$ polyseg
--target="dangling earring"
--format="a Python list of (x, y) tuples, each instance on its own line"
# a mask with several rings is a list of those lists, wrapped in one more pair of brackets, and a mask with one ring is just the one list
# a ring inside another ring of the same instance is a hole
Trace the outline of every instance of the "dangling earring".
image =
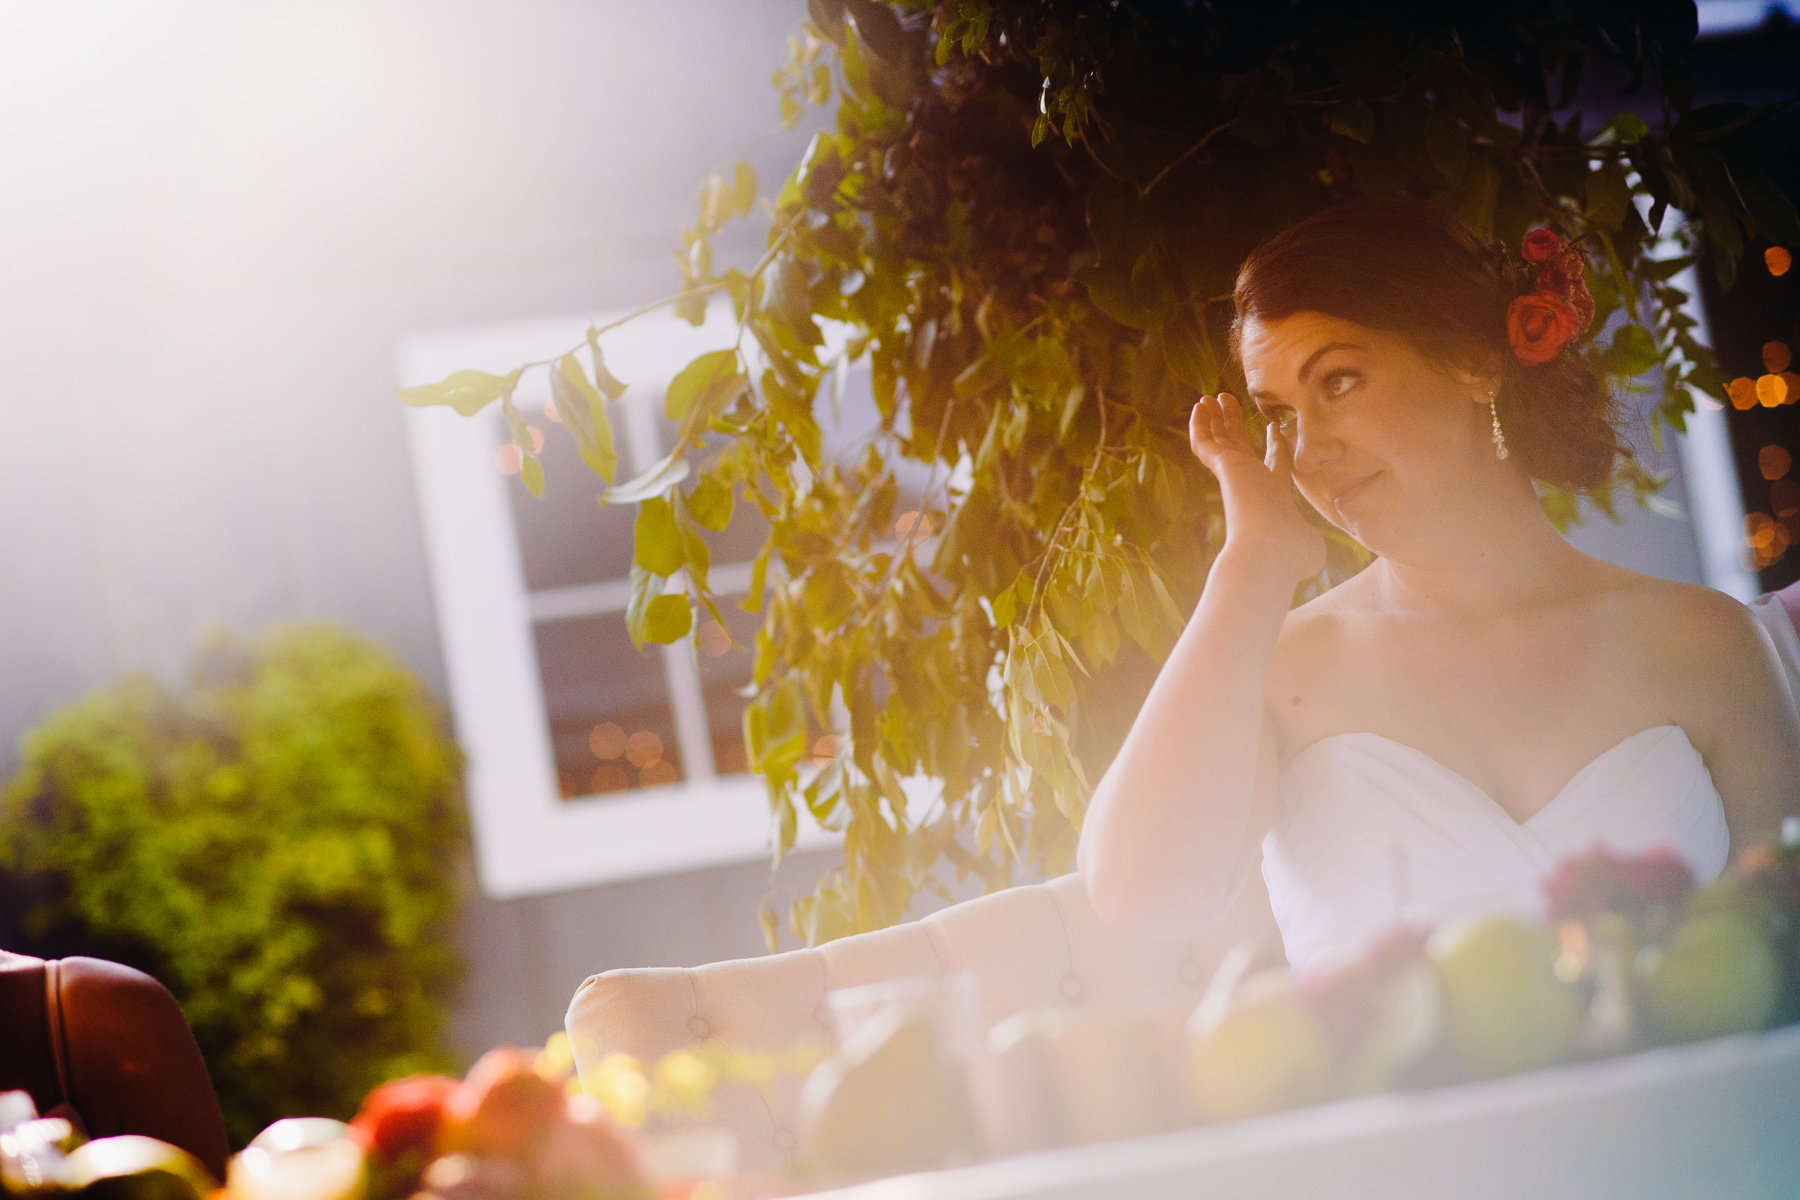
[(1492, 440), (1495, 448), (1496, 458), (1500, 460), (1505, 460), (1509, 457), (1509, 453), (1497, 412), (1495, 391), (1490, 390), (1487, 396), (1492, 420)]

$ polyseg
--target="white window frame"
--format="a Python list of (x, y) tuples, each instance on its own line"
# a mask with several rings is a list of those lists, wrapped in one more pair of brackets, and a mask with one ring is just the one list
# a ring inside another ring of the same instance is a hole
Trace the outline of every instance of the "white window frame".
[[(772, 826), (764, 786), (758, 777), (716, 775), (691, 639), (647, 652), (661, 654), (686, 777), (673, 784), (568, 801), (561, 798), (533, 632), (535, 621), (623, 611), (629, 587), (622, 581), (530, 592), (504, 478), (495, 465), (496, 450), (509, 439), (496, 404), (469, 419), (443, 408), (407, 410), (405, 418), (455, 730), (467, 758), (466, 784), (480, 885), (493, 898), (514, 898), (751, 860), (768, 855)], [(734, 344), (737, 328), (721, 306), (698, 329), (660, 313), (641, 319), (604, 339), (609, 368), (631, 387), (613, 407), (622, 479), (659, 458), (660, 399), (664, 384), (698, 353)], [(400, 386), (434, 382), (457, 370), (473, 368), (504, 374), (522, 362), (544, 359), (581, 344), (590, 320), (605, 322), (603, 315), (551, 317), (529, 322), (418, 334), (402, 341), (396, 358)], [(514, 398), (528, 417), (549, 395), (541, 368), (526, 373)], [(709, 578), (720, 593), (747, 587), (748, 565), (719, 564)], [(829, 847), (839, 836), (818, 828), (802, 805), (797, 847)]]

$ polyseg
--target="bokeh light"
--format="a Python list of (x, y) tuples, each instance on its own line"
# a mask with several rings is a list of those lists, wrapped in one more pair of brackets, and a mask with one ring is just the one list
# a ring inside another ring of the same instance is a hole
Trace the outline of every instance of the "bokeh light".
[(1789, 269), (1792, 263), (1791, 253), (1786, 249), (1780, 246), (1767, 248), (1764, 253), (1765, 263), (1771, 275), (1778, 276), (1784, 275)]
[(498, 470), (504, 475), (517, 475), (522, 469), (523, 457), (519, 449), (515, 444), (508, 442), (497, 449), (495, 455), (495, 463)]
[(1752, 409), (1757, 405), (1756, 382), (1748, 377), (1738, 377), (1728, 385), (1728, 395), (1734, 408), (1742, 411)]
[(544, 446), (544, 435), (537, 427), (528, 425), (526, 429), (532, 444), (534, 454), (540, 454)]
[(1788, 384), (1780, 375), (1766, 374), (1757, 379), (1755, 385), (1755, 394), (1758, 402), (1765, 408), (1772, 408), (1781, 405), (1788, 397)]
[(632, 782), (626, 771), (621, 767), (610, 762), (597, 767), (590, 778), (590, 793), (595, 794), (626, 790), (632, 788)]
[(825, 734), (818, 738), (812, 746), (810, 757), (814, 764), (823, 767), (829, 765), (838, 753), (841, 746), (841, 740), (836, 734)]
[(626, 742), (625, 753), (627, 760), (641, 770), (662, 759), (663, 743), (659, 736), (651, 730), (640, 730), (630, 735)]
[(1752, 511), (1745, 519), (1745, 543), (1751, 552), (1756, 569), (1765, 569), (1778, 563), (1783, 557), (1791, 542), (1789, 529), (1782, 523), (1776, 521), (1765, 513)]
[(1800, 484), (1791, 479), (1780, 479), (1771, 486), (1771, 506), (1776, 516), (1785, 520), (1800, 514)]
[(561, 419), (560, 414), (557, 409), (553, 398), (544, 400), (543, 409), (543, 414), (546, 420), (555, 423), (561, 423)]
[(640, 784), (645, 787), (657, 786), (675, 783), (679, 780), (679, 774), (672, 763), (659, 759), (642, 767), (639, 772)]
[(718, 658), (732, 651), (732, 642), (728, 631), (716, 621), (709, 620), (699, 630), (698, 639), (701, 652), (708, 657)]
[(1787, 370), (1792, 360), (1792, 353), (1786, 343), (1777, 340), (1765, 343), (1762, 349), (1762, 358), (1766, 371), (1772, 374), (1779, 374)]
[(626, 750), (627, 736), (623, 728), (617, 722), (606, 722), (594, 726), (590, 734), (589, 741), (590, 748), (597, 758), (604, 760), (613, 760), (619, 758)]
[(1759, 469), (1764, 479), (1772, 481), (1784, 478), (1790, 471), (1792, 464), (1792, 457), (1789, 451), (1780, 445), (1770, 444), (1761, 448), (1758, 457)]

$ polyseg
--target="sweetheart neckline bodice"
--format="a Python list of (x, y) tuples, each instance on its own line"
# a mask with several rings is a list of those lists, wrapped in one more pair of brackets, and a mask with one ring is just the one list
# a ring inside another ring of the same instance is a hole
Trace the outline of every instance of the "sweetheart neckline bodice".
[(1453, 780), (1521, 829), (1529, 827), (1597, 772), (1607, 759), (1625, 749), (1638, 739), (1672, 730), (1680, 734), (1690, 751), (1699, 756), (1682, 726), (1674, 722), (1647, 727), (1628, 735), (1604, 749), (1576, 771), (1548, 801), (1522, 820), (1517, 818), (1488, 791), (1432, 755), (1407, 742), (1371, 731), (1344, 731), (1315, 739), (1289, 758), (1282, 768), (1284, 774), (1293, 769), (1294, 764), (1323, 745), (1353, 739), (1373, 739), (1409, 754)]
[(1702, 883), (1716, 876), (1729, 857), (1729, 833), (1708, 766), (1681, 726), (1667, 723), (1637, 731), (1602, 751), (1573, 775), (1550, 801), (1519, 822), (1485, 790), (1419, 748), (1371, 731), (1347, 731), (1315, 740), (1286, 761), (1280, 770), (1276, 813), (1264, 842), (1263, 873), (1290, 961), (1298, 968), (1367, 943), (1398, 921), (1432, 928), (1457, 917), (1501, 910), (1541, 915), (1543, 881), (1564, 861), (1602, 847), (1626, 856), (1665, 846), (1675, 852)]

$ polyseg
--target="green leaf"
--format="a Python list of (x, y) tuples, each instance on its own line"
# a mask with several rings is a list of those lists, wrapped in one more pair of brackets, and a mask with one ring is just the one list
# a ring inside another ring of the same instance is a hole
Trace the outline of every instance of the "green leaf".
[(1432, 108), (1426, 118), (1425, 127), (1426, 148), (1433, 166), (1453, 186), (1460, 184), (1467, 169), (1468, 145), (1465, 133), (1453, 114), (1442, 108)]
[(1616, 231), (1624, 224), (1631, 201), (1631, 191), (1623, 172), (1616, 163), (1609, 163), (1588, 175), (1585, 188), (1588, 219), (1610, 232)]
[(1374, 111), (1366, 101), (1358, 98), (1340, 101), (1333, 109), (1330, 124), (1331, 131), (1359, 143), (1368, 143), (1375, 137), (1376, 123)]
[(702, 594), (708, 589), (707, 574), (710, 562), (710, 552), (688, 508), (686, 496), (677, 489), (672, 493), (675, 524), (680, 536), (681, 551), (694, 588)]
[(664, 413), (666, 418), (680, 423), (682, 439), (690, 439), (715, 415), (725, 409), (749, 384), (749, 377), (738, 369), (738, 354), (735, 348), (702, 354), (681, 371), (671, 383), (665, 396)]
[(521, 454), (521, 480), (534, 497), (541, 499), (543, 490), (543, 471), (537, 456), (531, 432), (513, 401), (509, 390), (501, 395), (504, 416), (508, 423), (515, 445)]
[(1643, 140), (1650, 132), (1648, 124), (1635, 113), (1620, 111), (1604, 128), (1618, 141), (1624, 143), (1635, 143)]
[(666, 577), (673, 574), (682, 567), (685, 559), (682, 540), (673, 509), (668, 501), (659, 496), (645, 499), (641, 504), (634, 525), (634, 560), (644, 570)]
[(563, 425), (574, 438), (585, 463), (609, 485), (613, 482), (618, 458), (604, 398), (591, 382), (573, 353), (556, 360), (550, 372), (552, 398)]
[(586, 333), (586, 339), (594, 369), (594, 378), (598, 388), (609, 401), (616, 401), (627, 390), (627, 385), (614, 378), (607, 369), (599, 341), (599, 330), (590, 324)]
[(739, 161), (734, 167), (734, 198), (733, 213), (740, 218), (748, 217), (754, 207), (757, 191), (757, 176), (753, 168), (747, 162)]
[(1605, 356), (1608, 373), (1632, 376), (1640, 375), (1661, 364), (1662, 358), (1652, 335), (1639, 325), (1624, 324), (1615, 331), (1610, 348)]
[(403, 403), (413, 407), (434, 406), (449, 406), (464, 417), (472, 416), (494, 400), (513, 391), (522, 370), (518, 369), (503, 377), (472, 370), (456, 371), (437, 384), (395, 389)]
[(634, 561), (630, 573), (630, 597), (626, 613), (627, 630), (635, 646), (641, 650), (645, 640), (645, 625), (648, 608), (651, 602), (661, 596), (664, 580), (662, 576), (646, 570)]
[(692, 609), (686, 597), (678, 594), (664, 594), (650, 600), (646, 609), (644, 621), (644, 639), (649, 642), (663, 644), (676, 642), (687, 635), (692, 625)]
[(685, 501), (696, 522), (703, 527), (714, 532), (721, 532), (727, 528), (732, 516), (734, 504), (734, 491), (731, 485), (711, 475), (703, 475)]
[(606, 505), (636, 503), (661, 494), (682, 481), (689, 475), (691, 469), (678, 448), (630, 481), (607, 489), (599, 498), (599, 502)]
[(1199, 314), (1189, 307), (1179, 310), (1164, 322), (1162, 342), (1165, 359), (1175, 376), (1190, 387), (1204, 394), (1216, 392), (1219, 386), (1219, 373), (1199, 323)]
[(745, 708), (744, 733), (751, 771), (777, 777), (798, 762), (805, 752), (807, 727), (799, 684), (791, 676), (772, 689), (766, 690)]

